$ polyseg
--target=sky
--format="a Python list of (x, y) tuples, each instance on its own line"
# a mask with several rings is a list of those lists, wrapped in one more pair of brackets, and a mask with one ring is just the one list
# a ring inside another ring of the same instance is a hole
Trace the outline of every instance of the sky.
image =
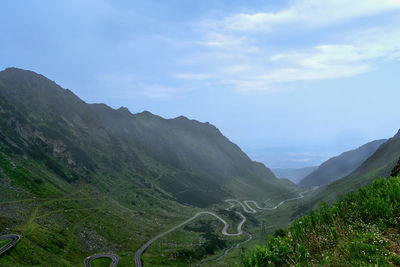
[(300, 167), (317, 165), (330, 157), (376, 139), (388, 138), (394, 135), (400, 127), (399, 105), (400, 91), (400, 0), (293, 0), (289, 1), (233, 0), (67, 0), (3, 0), (0, 4), (0, 69), (15, 67), (32, 70), (47, 77), (73, 92), (88, 103), (105, 103), (115, 108), (126, 106), (133, 114), (146, 110), (166, 118), (172, 118), (183, 115), (189, 118), (214, 124), (227, 137), (242, 148), (252, 159), (260, 161), (272, 168)]

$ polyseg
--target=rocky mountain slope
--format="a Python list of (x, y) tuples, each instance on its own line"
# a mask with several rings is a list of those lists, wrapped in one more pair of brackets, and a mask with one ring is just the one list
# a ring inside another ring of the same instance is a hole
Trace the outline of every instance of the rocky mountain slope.
[(261, 187), (268, 192), (278, 190), (282, 187), (271, 171), (262, 164), (251, 161), (236, 145), (232, 143), (213, 125), (190, 120), (184, 117), (167, 120), (147, 112), (132, 115), (125, 107), (115, 110), (103, 104), (86, 104), (70, 91), (64, 89), (42, 76), (32, 72), (15, 69), (8, 69), (0, 73), (0, 84), (2, 123), (2, 139), (12, 147), (44, 161), (47, 167), (51, 168), (67, 181), (95, 182), (98, 172), (112, 176), (123, 176), (127, 179), (133, 179), (146, 185), (145, 177), (156, 182), (165, 194), (171, 195), (182, 203), (204, 206), (219, 201), (224, 197), (238, 193), (233, 190), (235, 183), (240, 183), (244, 190), (240, 193)]
[(132, 115), (125, 107), (115, 110), (103, 104), (87, 104), (70, 91), (62, 88), (42, 75), (19, 69), (11, 68), (0, 72), (0, 234), (15, 232), (23, 236), (19, 244), (5, 257), (0, 257), (0, 266), (30, 266), (39, 264), (51, 266), (68, 266), (81, 264), (84, 258), (97, 252), (106, 253), (115, 253), (121, 256), (120, 264), (133, 266), (134, 260), (132, 253), (153, 236), (190, 217), (201, 207), (207, 207), (229, 197), (260, 199), (272, 198), (277, 199), (296, 188), (294, 184), (276, 178), (270, 170), (260, 163), (254, 162), (214, 126), (185, 118), (165, 119), (147, 112)]

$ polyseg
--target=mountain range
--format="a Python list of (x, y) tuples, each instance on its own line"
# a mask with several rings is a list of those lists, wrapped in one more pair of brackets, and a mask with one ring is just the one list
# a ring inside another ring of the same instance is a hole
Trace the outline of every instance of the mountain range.
[[(393, 138), (371, 142), (359, 148), (342, 154), (325, 162), (299, 183), (306, 187), (320, 186), (306, 192), (300, 187), (286, 179), (278, 179), (271, 170), (262, 164), (251, 160), (242, 150), (208, 122), (204, 123), (181, 116), (173, 119), (166, 119), (146, 111), (134, 115), (125, 107), (114, 109), (104, 104), (88, 104), (75, 95), (71, 90), (65, 89), (43, 76), (34, 72), (15, 68), (8, 68), (0, 73), (0, 234), (15, 233), (24, 237), (7, 257), (0, 257), (0, 266), (79, 266), (86, 257), (98, 253), (113, 253), (121, 256), (120, 262), (121, 266), (133, 266), (135, 262), (133, 255), (140, 247), (155, 236), (190, 218), (197, 212), (207, 209), (219, 210), (226, 220), (237, 223), (238, 218), (234, 211), (221, 210), (227, 198), (251, 201), (274, 201), (278, 206), (253, 207), (267, 212), (255, 215), (245, 214), (254, 229), (258, 229), (259, 220), (285, 225), (299, 216), (318, 206), (321, 201), (334, 202), (344, 194), (371, 183), (378, 176), (388, 177), (399, 169), (400, 147), (400, 130)], [(200, 224), (190, 226), (185, 234), (202, 241), (199, 235), (207, 237), (211, 247), (226, 242), (211, 234), (211, 230)], [(181, 263), (195, 263), (215, 250), (204, 250), (204, 243), (199, 243), (190, 251), (184, 250)], [(314, 168), (299, 170), (274, 170), (279, 176), (294, 179), (305, 175)], [(290, 201), (273, 216), (269, 212)], [(194, 259), (186, 255), (195, 255), (194, 251), (205, 251)]]
[(272, 170), (277, 177), (282, 178), (286, 178), (293, 182), (294, 183), (298, 184), (303, 178), (307, 176), (318, 168), (317, 166), (309, 166), (311, 167), (297, 168), (278, 168), (272, 169)]
[(381, 145), (380, 145), (378, 149), (357, 168), (348, 175), (327, 185), (323, 186), (317, 190), (308, 203), (312, 206), (316, 207), (320, 201), (325, 201), (331, 203), (339, 199), (344, 193), (352, 192), (361, 187), (368, 185), (377, 177), (390, 177), (392, 171), (398, 162), (400, 157), (400, 130), (394, 136)]
[[(209, 123), (202, 123), (182, 116), (172, 119), (165, 119), (146, 111), (141, 113), (133, 114), (126, 108), (113, 109), (104, 104), (87, 104), (71, 91), (34, 72), (15, 68), (8, 68), (0, 73), (0, 233), (16, 232), (24, 237), (10, 256), (0, 258), (0, 265), (11, 266), (21, 266), (42, 264), (50, 266), (80, 265), (86, 257), (99, 251), (128, 255), (163, 230), (192, 216), (195, 211), (221, 202), (226, 198), (279, 199), (299, 187), (286, 180), (277, 179), (270, 169), (259, 163), (253, 161), (215, 127)], [(122, 257), (120, 264), (133, 266), (133, 257)]]
[(323, 163), (315, 170), (301, 180), (298, 184), (304, 187), (309, 187), (325, 185), (337, 180), (348, 175), (356, 169), (378, 149), (382, 144), (386, 142), (386, 139), (381, 139), (370, 142), (356, 149), (349, 151), (343, 153), (335, 157), (331, 158)]

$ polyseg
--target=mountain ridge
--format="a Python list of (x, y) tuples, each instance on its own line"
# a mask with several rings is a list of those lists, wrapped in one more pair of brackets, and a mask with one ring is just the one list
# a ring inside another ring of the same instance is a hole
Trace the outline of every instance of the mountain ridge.
[[(68, 89), (63, 89), (55, 83), (46, 78), (31, 71), (26, 71), (15, 68), (9, 68), (0, 73), (0, 79), (3, 85), (2, 93), (12, 98), (13, 104), (32, 117), (38, 117), (52, 124), (45, 129), (51, 132), (55, 128), (67, 135), (73, 136), (82, 142), (83, 147), (91, 143), (85, 151), (75, 148), (88, 163), (84, 167), (92, 166), (91, 159), (101, 152), (103, 144), (107, 144), (109, 150), (121, 150), (139, 172), (145, 171), (146, 167), (142, 159), (148, 157), (155, 159), (158, 163), (170, 166), (186, 173), (197, 173), (217, 187), (222, 185), (228, 176), (250, 176), (262, 183), (271, 179), (279, 182), (271, 171), (262, 164), (252, 161), (237, 145), (232, 143), (214, 126), (208, 123), (204, 123), (181, 116), (173, 119), (165, 119), (146, 111), (139, 113), (133, 114), (126, 108), (113, 109), (104, 104), (87, 104)], [(89, 149), (97, 150), (90, 157), (86, 155)], [(217, 189), (218, 194), (224, 195), (223, 190)], [(74, 153), (71, 153), (69, 161), (73, 161)], [(82, 134), (90, 136), (91, 140), (84, 138)], [(211, 201), (218, 201), (211, 197), (207, 197)], [(35, 109), (25, 110), (34, 105)], [(8, 87), (3, 87), (6, 80)], [(80, 165), (76, 159), (74, 164)], [(74, 142), (68, 139), (69, 144)]]
[(337, 156), (331, 158), (324, 162), (314, 171), (302, 179), (298, 184), (305, 187), (321, 186), (322, 185), (328, 184), (336, 180), (346, 176), (356, 169), (376, 151), (387, 139), (381, 139), (379, 140), (371, 141), (355, 149), (344, 152)]
[(352, 192), (361, 187), (368, 185), (377, 177), (389, 177), (392, 171), (396, 165), (400, 157), (400, 131), (390, 138), (378, 148), (374, 154), (361, 164), (358, 168), (348, 175), (327, 185), (320, 187), (309, 201), (310, 205), (316, 207), (320, 201), (325, 201), (331, 203), (339, 199), (344, 193)]
[[(288, 181), (277, 179), (267, 167), (252, 160), (213, 125), (189, 119), (183, 116), (171, 119), (165, 119), (146, 111), (134, 114), (124, 107), (114, 109), (104, 104), (88, 104), (68, 89), (64, 89), (44, 76), (31, 71), (10, 68), (0, 73), (0, 234), (12, 232), (24, 236), (7, 257), (0, 257), (0, 266), (29, 266), (42, 264), (50, 266), (77, 266), (88, 256), (98, 253), (108, 253), (121, 255), (120, 264), (126, 266), (134, 265), (134, 257), (122, 256), (131, 254), (156, 235), (189, 218), (202, 209), (217, 205), (225, 206), (223, 199), (230, 198), (264, 200), (270, 198), (278, 202), (288, 197), (298, 187)], [(198, 255), (196, 259), (180, 258), (175, 262), (179, 266), (189, 260), (195, 262), (214, 251), (204, 250), (203, 245), (211, 240), (201, 238), (201, 233), (183, 232), (201, 243), (190, 246)], [(219, 227), (212, 222), (210, 228)]]

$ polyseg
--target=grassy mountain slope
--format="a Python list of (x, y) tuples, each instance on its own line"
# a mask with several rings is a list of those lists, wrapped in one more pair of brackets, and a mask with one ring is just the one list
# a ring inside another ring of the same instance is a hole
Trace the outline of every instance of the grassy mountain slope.
[(368, 143), (356, 149), (349, 151), (343, 153), (336, 157), (331, 158), (323, 163), (314, 171), (305, 177), (300, 181), (299, 185), (306, 187), (310, 187), (323, 185), (328, 184), (334, 181), (346, 176), (356, 169), (378, 149), (386, 140), (377, 140)]
[(319, 188), (315, 194), (314, 194), (310, 203), (315, 206), (317, 202), (323, 201), (332, 202), (337, 200), (341, 194), (353, 191), (363, 186), (370, 184), (374, 178), (378, 176), (387, 177), (391, 174), (391, 171), (398, 161), (400, 157), (400, 130), (396, 135), (380, 146), (375, 153), (360, 165), (357, 169), (347, 176), (323, 187)]
[(147, 112), (132, 114), (125, 108), (114, 110), (103, 104), (87, 104), (68, 90), (63, 89), (43, 76), (29, 71), (12, 68), (0, 73), (0, 233), (16, 232), (23, 236), (21, 242), (5, 257), (0, 257), (0, 266), (33, 266), (37, 265), (58, 266), (80, 265), (85, 257), (98, 252), (111, 252), (120, 255), (122, 266), (133, 265), (133, 254), (141, 245), (157, 234), (189, 218), (201, 207), (207, 207), (227, 197), (277, 198), (292, 191), (296, 185), (277, 179), (264, 165), (252, 161), (212, 125), (189, 120), (183, 117), (167, 120)]
[(400, 266), (400, 247), (399, 243), (400, 231), (400, 176), (389, 179), (377, 179), (369, 186), (348, 195), (342, 200), (330, 207), (324, 205), (318, 210), (295, 221), (289, 229), (276, 231), (265, 247), (257, 247), (243, 258), (243, 266), (359, 266)]
[(133, 115), (125, 108), (114, 110), (103, 104), (88, 105), (68, 90), (64, 90), (53, 82), (40, 75), (30, 72), (17, 69), (8, 69), (0, 73), (0, 91), (2, 102), (3, 114), (8, 114), (2, 131), (13, 131), (7, 128), (14, 126), (14, 133), (10, 133), (3, 138), (14, 138), (11, 144), (23, 145), (22, 149), (36, 149), (47, 155), (54, 157), (68, 169), (67, 173), (58, 172), (67, 180), (79, 179), (89, 182), (95, 180), (99, 171), (110, 176), (121, 176), (123, 170), (131, 174), (126, 179), (146, 177), (156, 181), (159, 187), (168, 195), (172, 196), (182, 203), (203, 206), (218, 202), (222, 198), (236, 193), (228, 186), (236, 178), (245, 188), (257, 190), (261, 186), (267, 193), (282, 189), (284, 190), (271, 171), (262, 164), (251, 161), (239, 148), (220, 133), (218, 129), (209, 124), (190, 120), (184, 117), (167, 120), (147, 112)]
[(398, 176), (400, 173), (400, 158), (398, 162), (399, 163), (397, 163), (393, 169), (392, 168), (391, 176)]

